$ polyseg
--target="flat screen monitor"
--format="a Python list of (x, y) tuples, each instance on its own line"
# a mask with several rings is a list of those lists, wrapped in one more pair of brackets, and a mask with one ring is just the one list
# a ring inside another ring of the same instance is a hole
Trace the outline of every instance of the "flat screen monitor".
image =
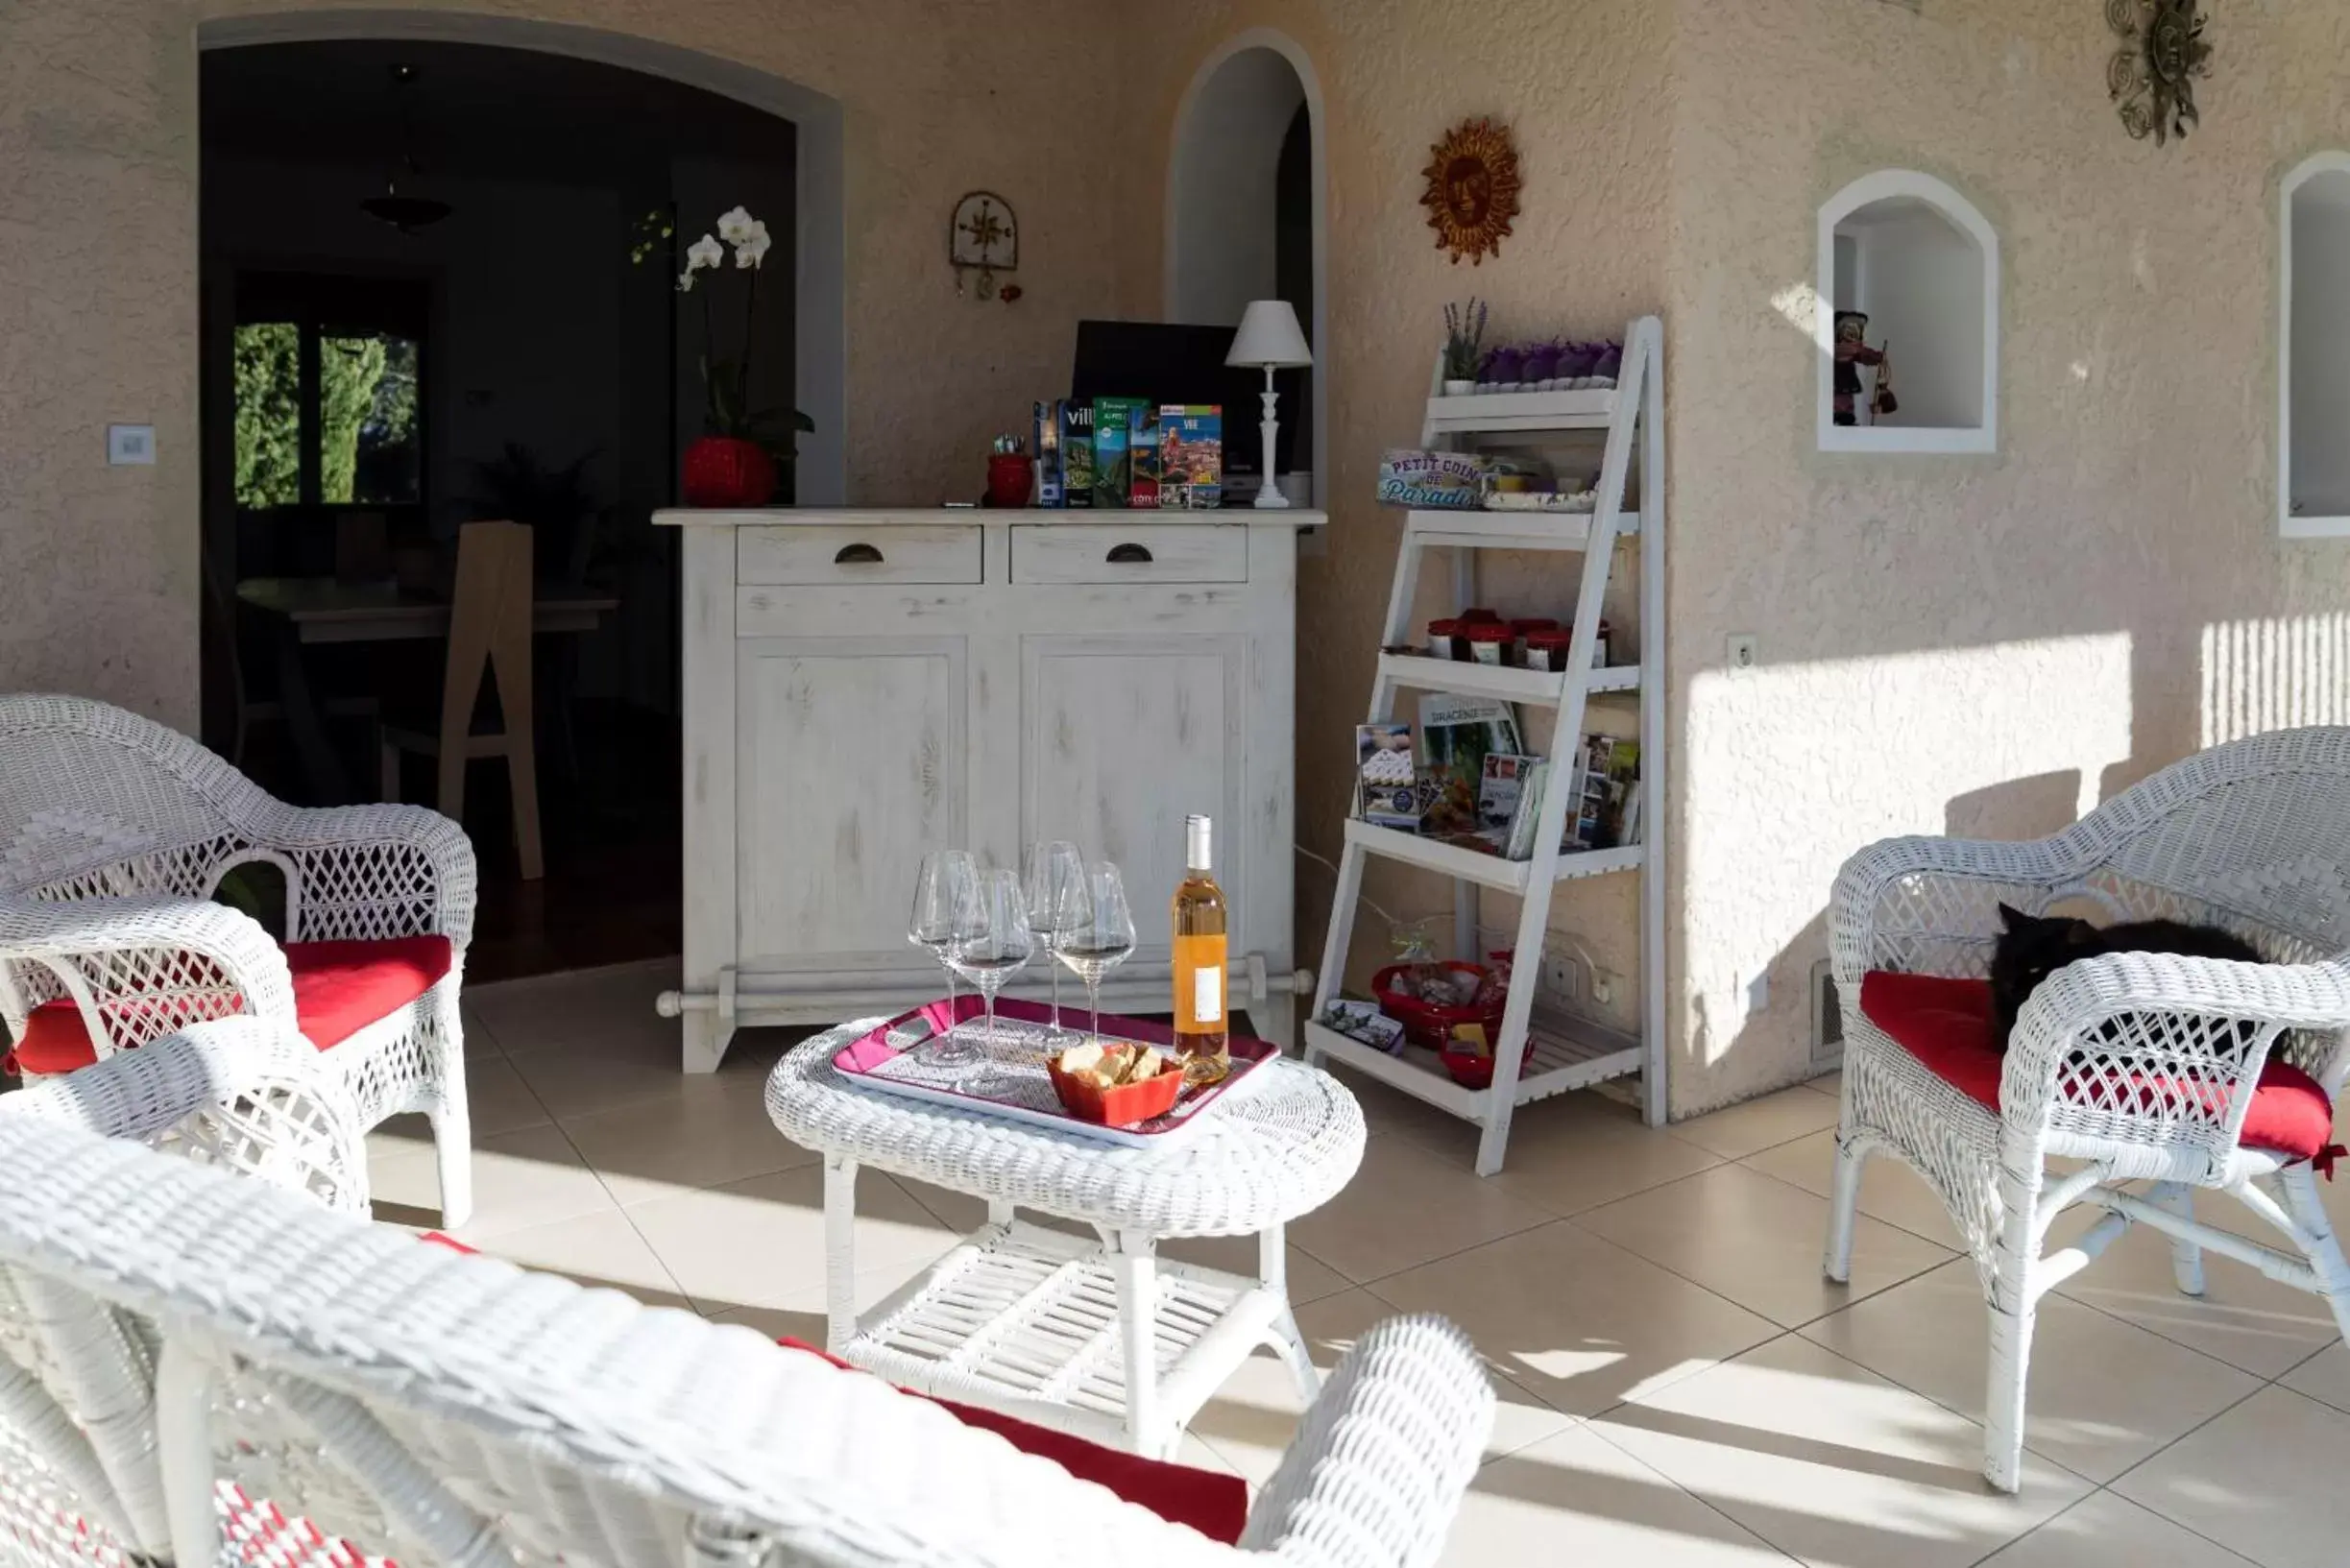
[[(1256, 477), (1261, 466), (1261, 369), (1227, 367), (1223, 362), (1236, 329), (1232, 326), (1115, 321), (1082, 320), (1078, 325), (1071, 397), (1086, 402), (1100, 397), (1140, 397), (1162, 403), (1217, 404), (1223, 409), (1225, 472)], [(1280, 393), (1277, 471), (1294, 471), (1296, 437), (1306, 419), (1304, 370), (1275, 372), (1275, 388)]]

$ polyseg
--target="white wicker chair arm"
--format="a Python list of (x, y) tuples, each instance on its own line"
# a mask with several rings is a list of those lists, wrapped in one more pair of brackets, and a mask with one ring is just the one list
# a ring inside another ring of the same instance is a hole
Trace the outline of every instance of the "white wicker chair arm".
[(472, 844), (458, 824), (425, 808), (402, 805), (374, 805), (319, 808), (297, 808), (263, 797), (268, 807), (258, 819), (239, 823), (258, 847), (290, 860), (300, 880), (289, 940), (368, 939), (423, 934), (447, 935), (461, 953), (470, 940), (477, 891), (477, 871)]
[(188, 1024), (246, 1011), (291, 1027), (295, 1015), (290, 975), (283, 953), (257, 923), (236, 910), (206, 901), (166, 896), (60, 901), (0, 899), (0, 964), (9, 979), (1, 988), (13, 1027), (23, 1025), (17, 1010), (55, 996), (73, 996), (95, 1041), (109, 1042), (111, 1049), (142, 1044)]
[[(2350, 1025), (2350, 977), (2340, 964), (2273, 965), (2144, 952), (2094, 956), (2064, 967), (2040, 984), (2021, 1009), (2002, 1070), (2001, 1113), (2010, 1132), (2033, 1139), (2047, 1130), (2146, 1146), (2197, 1151), (2210, 1160), (2232, 1151), (2264, 1063), (2285, 1030), (2338, 1036)], [(2316, 1073), (2330, 1093), (2340, 1086), (2339, 1051)]]
[(1862, 849), (1845, 862), (1834, 882), (1829, 916), (1831, 957), (1838, 984), (1852, 987), (1872, 968), (1945, 973), (1937, 963), (1951, 945), (1987, 950), (1998, 924), (1993, 906), (2001, 897), (2045, 895), (2080, 877), (2088, 869), (2079, 850), (2064, 838), (2013, 842), (1906, 836), (1878, 841)]
[(1466, 1336), (1441, 1317), (1424, 1315), (1383, 1320), (1349, 1350), (1311, 1408), (1251, 1514), (1241, 1546), (1314, 1568), (1413, 1568), (1437, 1560), (1493, 1424), (1494, 1395), (1479, 1357)]
[(34, 1117), (75, 1126), (103, 1137), (136, 1140), (254, 1175), (336, 1207), (364, 1215), (369, 1207), (364, 1124), (354, 1097), (336, 1075), (323, 1069), (315, 1048), (290, 1029), (249, 1016), (199, 1024), (70, 1073), (49, 1078), (0, 1098), (0, 1114)]

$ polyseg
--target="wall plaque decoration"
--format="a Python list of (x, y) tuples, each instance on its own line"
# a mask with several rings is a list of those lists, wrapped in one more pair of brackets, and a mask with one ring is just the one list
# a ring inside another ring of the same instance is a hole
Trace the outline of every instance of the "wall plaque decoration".
[(1420, 204), (1429, 209), (1428, 224), (1436, 232), (1436, 247), (1448, 252), (1455, 265), (1465, 255), (1478, 266), (1488, 251), (1498, 256), (1499, 241), (1512, 233), (1512, 221), (1518, 213), (1519, 175), (1514, 143), (1507, 127), (1482, 118), (1461, 123), (1431, 147), (1431, 161), (1422, 172), (1427, 183)]
[(979, 299), (989, 300), (997, 297), (997, 274), (1013, 272), (1018, 266), (1018, 238), (1016, 221), (1009, 204), (996, 193), (981, 190), (968, 193), (957, 203), (950, 225), (950, 263), (956, 269), (958, 297), (966, 292), (966, 279), (976, 275), (974, 284)]
[(2142, 139), (2151, 134), (2160, 146), (2175, 135), (2182, 139), (2200, 122), (2193, 97), (2193, 79), (2209, 76), (2212, 48), (2203, 38), (2207, 18), (2200, 12), (2200, 0), (2106, 0), (2105, 11), (2110, 27), (2125, 40), (2108, 61), (2108, 87), (2122, 122), (2132, 138)]

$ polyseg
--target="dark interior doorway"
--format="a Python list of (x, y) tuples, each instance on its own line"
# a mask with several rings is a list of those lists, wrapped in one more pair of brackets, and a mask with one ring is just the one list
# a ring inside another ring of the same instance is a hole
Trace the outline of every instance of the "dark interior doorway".
[[(504, 518), (532, 524), (540, 591), (599, 604), (586, 629), (545, 631), (535, 641), (536, 731), (547, 875), (528, 883), (519, 878), (503, 768), (474, 765), (464, 810), (484, 878), (470, 975), (489, 978), (664, 954), (678, 950), (679, 773), (675, 537), (648, 518), (675, 499), (679, 452), (698, 431), (697, 336), (681, 328), (675, 280), (684, 248), (731, 205), (745, 205), (782, 237), (795, 230), (795, 127), (718, 94), (612, 65), (521, 49), (448, 42), (340, 40), (213, 48), (201, 57), (206, 741), (277, 792), (297, 800), (369, 799), (379, 793), (378, 725), (439, 709), (444, 643), (431, 637), (312, 641), (251, 591), (262, 579), (332, 585), (347, 592), (446, 596), (464, 523)], [(766, 310), (753, 369), (762, 398), (792, 406), (793, 326), (789, 307)], [(762, 298), (791, 301), (793, 257), (787, 241), (766, 253)], [(322, 746), (303, 750), (284, 717), (288, 661)], [(673, 218), (675, 233), (638, 262), (630, 252), (651, 215)], [(407, 769), (405, 799), (430, 801), (427, 766)]]

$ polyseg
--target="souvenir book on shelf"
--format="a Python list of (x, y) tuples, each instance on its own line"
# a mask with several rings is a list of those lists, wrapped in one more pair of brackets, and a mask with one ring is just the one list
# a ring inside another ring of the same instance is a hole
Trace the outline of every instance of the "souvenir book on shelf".
[(1378, 826), (1417, 832), (1422, 819), (1417, 772), (1414, 760), (1412, 727), (1406, 724), (1371, 724), (1357, 725), (1358, 814), (1364, 822)]
[(1486, 757), (1496, 754), (1514, 756), (1523, 754), (1519, 731), (1512, 705), (1499, 700), (1433, 693), (1423, 698), (1418, 708), (1419, 758), (1429, 802), (1423, 828), (1441, 833), (1477, 832), (1481, 827), (1478, 808)]
[(1162, 509), (1215, 509), (1221, 506), (1223, 447), (1221, 405), (1167, 405), (1159, 408), (1159, 504)]

